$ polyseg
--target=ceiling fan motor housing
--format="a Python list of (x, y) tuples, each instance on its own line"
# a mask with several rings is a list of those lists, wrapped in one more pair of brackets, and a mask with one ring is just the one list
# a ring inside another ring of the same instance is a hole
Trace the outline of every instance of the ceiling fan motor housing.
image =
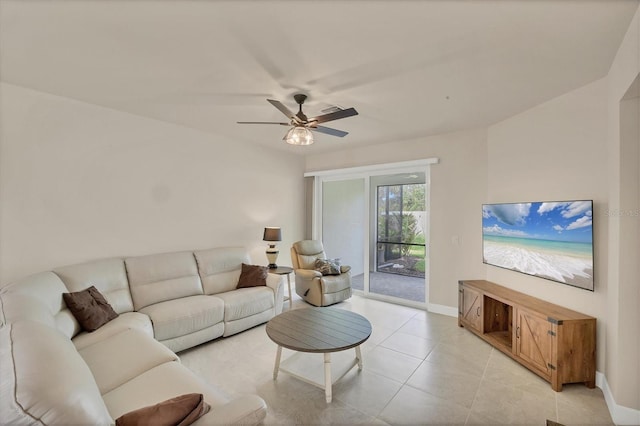
[(302, 105), (305, 101), (307, 99), (307, 95), (303, 94), (295, 94), (294, 96), (294, 100), (300, 105)]

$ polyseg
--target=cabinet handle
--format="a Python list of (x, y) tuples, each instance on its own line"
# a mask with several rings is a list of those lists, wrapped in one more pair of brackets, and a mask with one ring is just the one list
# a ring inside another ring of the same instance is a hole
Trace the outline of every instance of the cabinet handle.
[(477, 310), (476, 312), (478, 317), (480, 316), (480, 305), (479, 307), (478, 305)]
[(518, 327), (520, 326), (516, 327), (516, 338), (520, 338), (520, 332), (519, 334), (520, 327)]

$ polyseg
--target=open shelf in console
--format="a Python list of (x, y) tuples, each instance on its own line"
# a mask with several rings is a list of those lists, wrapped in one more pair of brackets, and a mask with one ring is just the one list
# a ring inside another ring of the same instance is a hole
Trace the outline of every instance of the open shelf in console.
[(512, 327), (513, 319), (513, 307), (510, 305), (495, 299), (485, 294), (483, 302), (484, 324), (484, 333), (487, 339), (494, 341), (496, 345), (500, 345), (511, 350), (513, 343), (513, 331)]

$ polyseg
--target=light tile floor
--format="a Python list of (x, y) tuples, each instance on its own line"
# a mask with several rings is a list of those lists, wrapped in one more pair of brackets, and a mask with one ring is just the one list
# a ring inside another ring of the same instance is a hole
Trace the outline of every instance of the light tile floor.
[[(264, 325), (178, 353), (184, 365), (232, 396), (247, 393), (259, 394), (268, 404), (268, 414), (264, 424), (359, 424), (386, 425), (453, 424), (457, 425), (498, 424), (545, 425), (546, 418), (567, 425), (613, 425), (600, 388), (589, 389), (582, 385), (566, 385), (560, 393), (553, 392), (549, 384), (464, 329), (459, 328), (454, 318), (356, 296), (334, 307), (358, 312), (372, 323), (373, 334), (363, 345), (364, 369), (359, 372), (356, 367), (333, 386), (333, 403), (326, 404), (323, 390), (282, 373), (275, 382), (272, 377), (277, 346), (267, 337)], [(322, 354), (305, 354), (309, 372), (322, 373), (323, 365)], [(346, 362), (354, 357), (354, 350), (333, 354), (332, 363)], [(295, 295), (293, 310), (309, 306)], [(294, 352), (283, 350), (283, 360)]]

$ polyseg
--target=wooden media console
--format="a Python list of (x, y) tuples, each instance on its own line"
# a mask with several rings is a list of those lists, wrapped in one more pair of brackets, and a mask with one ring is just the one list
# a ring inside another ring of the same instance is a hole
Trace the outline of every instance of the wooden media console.
[(458, 326), (466, 328), (499, 350), (551, 383), (552, 389), (559, 392), (565, 383), (585, 383), (588, 388), (595, 388), (596, 350), (596, 319), (591, 317), (484, 280), (459, 280), (459, 306)]

